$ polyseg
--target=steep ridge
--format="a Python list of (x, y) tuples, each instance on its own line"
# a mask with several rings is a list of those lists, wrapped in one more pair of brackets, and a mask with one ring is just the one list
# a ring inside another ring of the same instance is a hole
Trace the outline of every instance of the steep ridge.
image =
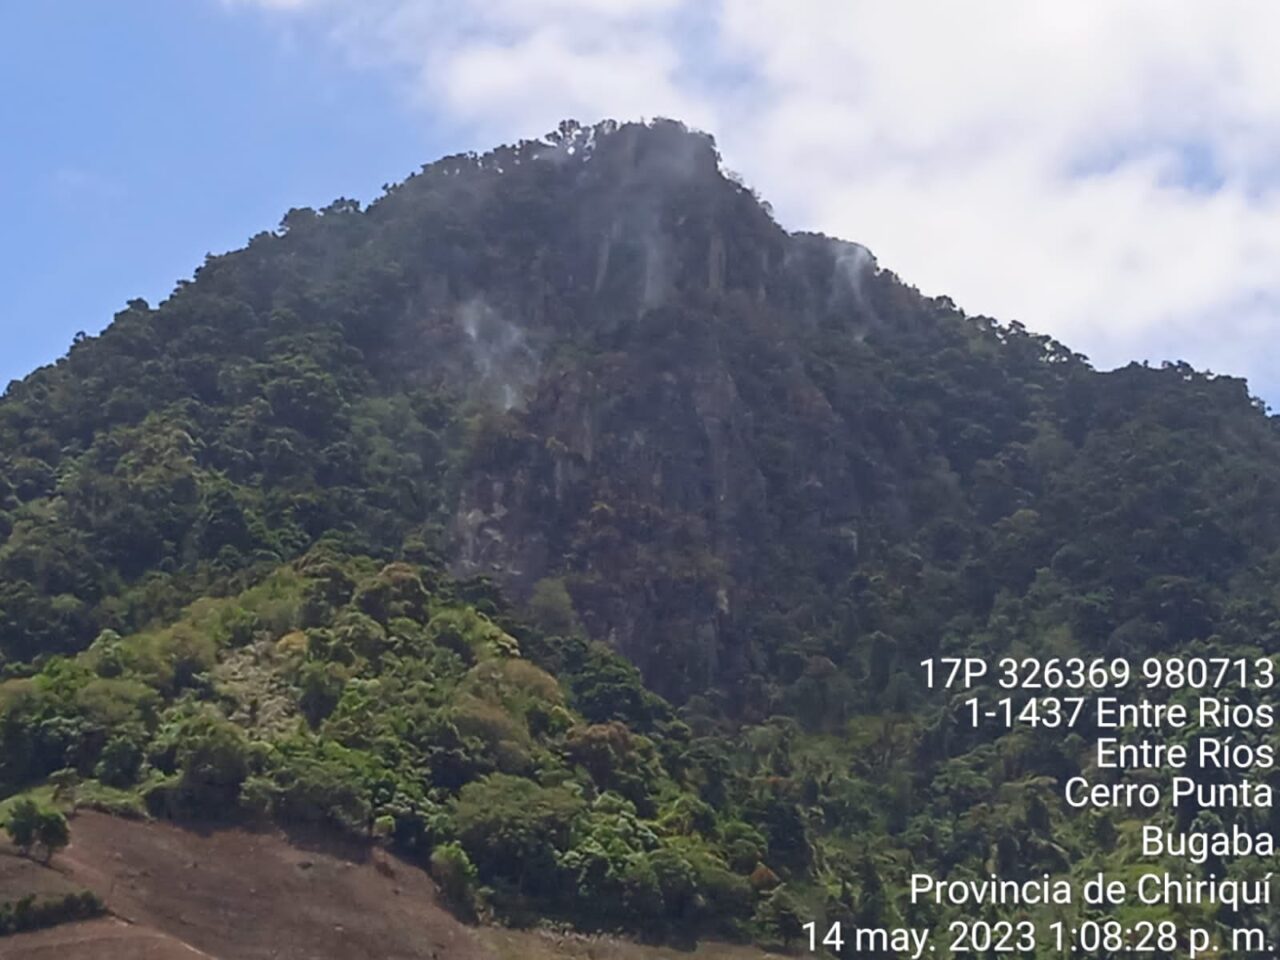
[(1049, 507), (1045, 486), (1096, 426), (1113, 430), (1121, 394), (1168, 395), (1186, 411), (1206, 389), (1245, 434), (1272, 436), (1238, 381), (1140, 369), (1102, 376), (1060, 345), (917, 296), (857, 245), (782, 231), (750, 191), (722, 174), (712, 139), (663, 120), (650, 125), (565, 126), (549, 139), (434, 162), (365, 211), (343, 200), (318, 213), (298, 209), (244, 250), (212, 258), (158, 310), (136, 301), (103, 336), (77, 345), (66, 360), (10, 387), (0, 413), (7, 509), (0, 530), (11, 531), (1, 555), (0, 644), (10, 659), (87, 643), (101, 627), (141, 626), (155, 601), (129, 589), (144, 573), (187, 595), (264, 554), (279, 560), (324, 531), (347, 531), (362, 548), (389, 551), (423, 537), (460, 572), (496, 576), (519, 601), (545, 579), (563, 579), (588, 631), (629, 654), (658, 688), (678, 697), (777, 675), (776, 653), (805, 628), (761, 631), (759, 623), (816, 604), (810, 618), (836, 618), (852, 573), (941, 518), (966, 527), (960, 551), (1019, 506)]
[[(104, 331), (7, 390), (0, 411), (0, 786), (15, 793), (61, 770), (98, 786), (118, 781), (132, 805), (165, 817), (220, 804), (249, 816), (303, 816), (380, 838), (425, 862), (434, 848), (460, 844), (510, 915), (566, 914), (589, 902), (608, 917), (571, 917), (590, 926), (708, 930), (782, 939), (801, 897), (811, 915), (901, 918), (907, 872), (1084, 870), (1095, 855), (1127, 863), (1132, 815), (1081, 816), (1062, 807), (1058, 785), (1089, 762), (1081, 744), (1048, 731), (973, 731), (920, 682), (919, 659), (940, 654), (1137, 655), (1182, 650), (1251, 657), (1275, 650), (1280, 613), (1280, 444), (1274, 420), (1240, 380), (1172, 364), (1101, 372), (1054, 340), (918, 295), (857, 244), (783, 230), (753, 192), (722, 171), (712, 139), (674, 122), (563, 127), (545, 139), (434, 162), (372, 204), (294, 211), (242, 250), (214, 257), (157, 308), (136, 300)], [(476, 827), (485, 808), (526, 810), (534, 797), (558, 826), (536, 838), (538, 878)], [(186, 737), (235, 755), (233, 777), (178, 744)], [(594, 640), (637, 663), (650, 690)], [(1249, 826), (1271, 815), (1237, 810), (1228, 818)]]

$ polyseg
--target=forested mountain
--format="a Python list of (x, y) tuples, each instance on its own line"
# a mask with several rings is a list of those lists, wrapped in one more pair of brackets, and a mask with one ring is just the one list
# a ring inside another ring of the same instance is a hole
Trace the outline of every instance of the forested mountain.
[(78, 339), (65, 358), (11, 385), (0, 402), (0, 791), (9, 795), (53, 778), (95, 802), (179, 817), (225, 815), (331, 822), (429, 862), (464, 909), (568, 917), (583, 926), (789, 938), (802, 917), (903, 918), (902, 877), (911, 871), (1038, 876), (1131, 857), (1122, 816), (1066, 815), (1056, 785), (1085, 763), (1084, 740), (1052, 731), (974, 732), (923, 685), (917, 661), (933, 654), (1141, 655), (1169, 650), (1272, 651), (1280, 624), (1280, 433), (1243, 381), (1172, 365), (1100, 372), (1060, 343), (920, 295), (854, 243), (785, 231), (753, 192), (723, 171), (712, 139), (673, 122), (562, 128), (543, 140), (435, 161), (364, 209), (350, 200), (288, 213), (279, 228), (205, 264), (157, 308), (134, 300), (100, 336)]

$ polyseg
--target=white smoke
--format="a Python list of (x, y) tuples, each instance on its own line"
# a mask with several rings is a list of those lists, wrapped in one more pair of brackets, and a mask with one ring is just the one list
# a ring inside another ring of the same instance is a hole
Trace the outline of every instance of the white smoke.
[(831, 308), (837, 308), (839, 304), (852, 302), (859, 315), (859, 319), (867, 321), (872, 325), (879, 325), (880, 319), (866, 292), (866, 279), (880, 270), (874, 255), (865, 247), (860, 244), (845, 241), (831, 240), (834, 265), (834, 271), (830, 302)]
[(523, 330), (503, 316), (481, 297), (475, 297), (458, 306), (457, 319), (467, 337), (470, 355), (477, 374), (476, 391), (506, 412), (522, 403), (527, 389), (536, 381), (539, 366), (537, 353), (528, 342)]

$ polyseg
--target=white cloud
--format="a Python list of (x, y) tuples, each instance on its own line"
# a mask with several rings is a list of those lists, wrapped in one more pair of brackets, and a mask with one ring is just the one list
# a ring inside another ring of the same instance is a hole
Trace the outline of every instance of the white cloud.
[(1280, 64), (1270, 40), (1280, 32), (1280, 6), (1233, 0), (1208, 5), (1190, 0), (1075, 0), (1064, 2), (918, 0), (907, 3), (825, 0), (499, 0), (483, 5), (430, 0), (239, 0), (294, 9), (289, 16), (315, 19), (358, 62), (397, 70), (421, 106), (466, 129), (470, 147), (539, 134), (562, 118), (675, 116), (716, 133), (728, 163), (773, 202), (786, 226), (822, 230), (867, 244), (884, 264), (929, 293), (948, 293), (962, 306), (1049, 332), (1107, 366), (1134, 357), (1178, 357), (1221, 371), (1248, 373), (1260, 386), (1279, 387), (1272, 342), (1280, 317)]

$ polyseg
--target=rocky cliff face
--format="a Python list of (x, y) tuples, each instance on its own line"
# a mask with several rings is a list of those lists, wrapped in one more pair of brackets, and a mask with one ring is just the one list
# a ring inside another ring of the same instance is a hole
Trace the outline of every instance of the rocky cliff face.
[(854, 350), (882, 322), (877, 302), (890, 299), (900, 327), (926, 322), (931, 307), (880, 270), (864, 247), (812, 235), (787, 235), (752, 193), (723, 173), (712, 141), (673, 122), (563, 129), (554, 137), (484, 156), (442, 160), (384, 201), (444, 232), (449, 222), (494, 226), (471, 257), (409, 265), (414, 289), (381, 361), (391, 375), (449, 381), (472, 400), (478, 435), (460, 476), (449, 526), (451, 556), (458, 572), (493, 575), (521, 598), (546, 578), (564, 578), (586, 628), (623, 650), (652, 674), (678, 679), (667, 692), (719, 684), (728, 672), (747, 670), (753, 653), (736, 614), (768, 586), (772, 552), (790, 550), (799, 540), (828, 542), (831, 561), (852, 570), (868, 508), (877, 524), (904, 520), (905, 504), (883, 491), (894, 484), (887, 426), (848, 402), (858, 390), (814, 378), (815, 340), (835, 336)]

